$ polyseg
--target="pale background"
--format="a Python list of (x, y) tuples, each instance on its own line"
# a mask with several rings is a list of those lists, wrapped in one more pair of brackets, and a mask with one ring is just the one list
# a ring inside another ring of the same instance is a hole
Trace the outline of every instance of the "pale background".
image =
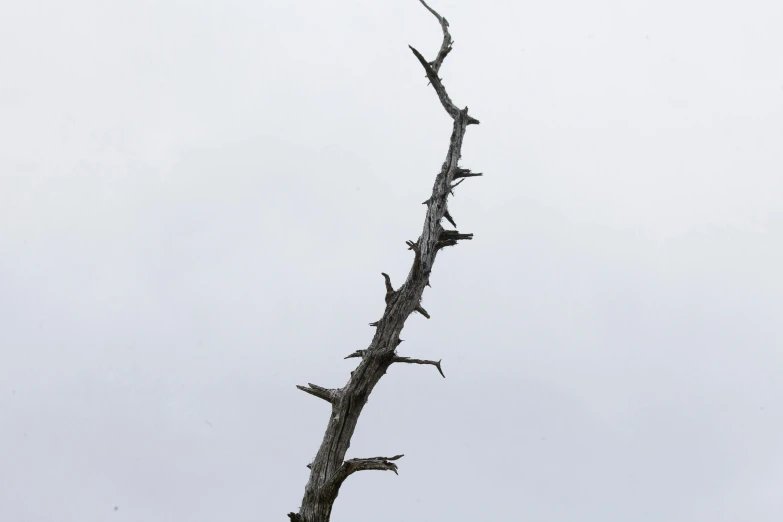
[[(412, 259), (404, 240), (417, 239), (431, 183), (445, 156), (451, 125), (407, 43), (433, 58), (441, 40), (438, 23), (417, 1), (31, 1), (3, 2), (0, 27), (0, 522), (268, 522), (297, 509), (328, 415), (328, 405), (293, 388), (295, 384), (343, 385), (356, 361), (341, 358), (367, 345), (383, 306), (383, 270), (399, 285)], [(482, 121), (465, 138), (463, 165), (486, 174), (459, 187), (451, 209), (460, 229), (476, 238), (439, 255), (424, 304), (433, 318), (410, 317), (400, 354), (444, 360), (445, 381), (431, 367), (393, 366), (369, 400), (348, 456), (404, 455), (398, 475), (369, 471), (348, 479), (335, 505), (334, 522), (519, 520), (541, 522), (769, 522), (783, 520), (783, 154), (783, 2), (770, 1), (624, 0), (551, 0), (547, 2), (432, 0), (450, 22), (456, 45), (440, 73), (453, 99)]]

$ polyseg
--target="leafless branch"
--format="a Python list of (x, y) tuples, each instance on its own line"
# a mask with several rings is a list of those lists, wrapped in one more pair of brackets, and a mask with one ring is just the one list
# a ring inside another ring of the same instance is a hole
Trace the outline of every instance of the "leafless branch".
[(481, 176), (484, 174), (482, 173), (474, 173), (469, 169), (457, 169), (457, 170), (454, 176), (454, 179), (471, 177)]
[(409, 250), (413, 250), (415, 255), (412, 270), (412, 274), (414, 278), (418, 278), (420, 273), (421, 265), (421, 251), (419, 247), (418, 242), (415, 243), (410, 240), (405, 242), (408, 246)]
[(309, 387), (307, 387), (296, 385), (297, 388), (307, 393), (332, 403), (339, 394), (339, 390), (329, 389), (311, 383), (307, 383)]
[(449, 25), (447, 20), (430, 7), (424, 0), (419, 0), (438, 20), (441, 25), (443, 33), (443, 41), (441, 47), (435, 60), (429, 63), (435, 73), (437, 74), (445, 58), (452, 49), (453, 40), (448, 30)]
[(405, 455), (397, 455), (392, 457), (355, 458), (344, 461), (342, 465), (332, 478), (333, 482), (341, 483), (345, 478), (358, 471), (372, 470), (391, 471), (397, 474), (398, 467), (393, 461), (398, 460)]
[(407, 357), (396, 356), (393, 358), (393, 362), (398, 363), (421, 364), (430, 365), (434, 365), (442, 376), (445, 378), (444, 374), (441, 367), (441, 360), (437, 361), (416, 359)]
[(430, 316), (428, 312), (419, 304), (414, 310), (428, 319), (430, 319)]
[(387, 273), (382, 273), (383, 278), (384, 276), (386, 289), (385, 300), (388, 305), (393, 299), (396, 293), (391, 283), (390, 277)]
[[(448, 211), (447, 209), (445, 212), (444, 210), (444, 216), (447, 221), (449, 221), (450, 224), (456, 228), (457, 226), (455, 222)], [(454, 188), (452, 187), (451, 187), (452, 189)]]
[(459, 110), (449, 97), (437, 74), (437, 73), (421, 54), (420, 52), (413, 47), (409, 45), (409, 47), (422, 65), (441, 102), (446, 110), (452, 117), (456, 119), (459, 113)]
[(406, 241), (408, 248), (414, 251), (414, 259), (405, 281), (395, 290), (388, 275), (384, 272), (386, 305), (382, 318), (370, 324), (376, 327), (372, 341), (366, 349), (357, 350), (344, 358), (359, 360), (344, 387), (337, 390), (331, 390), (311, 384), (307, 387), (297, 386), (304, 391), (332, 403), (332, 411), (322, 442), (314, 459), (309, 465), (310, 474), (299, 511), (288, 515), (292, 522), (329, 522), (333, 504), (343, 481), (354, 472), (362, 470), (387, 470), (397, 472), (395, 461), (402, 456), (361, 459), (344, 459), (363, 408), (375, 386), (393, 363), (425, 364), (434, 365), (444, 377), (440, 362), (396, 356), (395, 349), (402, 341), (399, 336), (409, 316), (416, 311), (429, 319), (429, 314), (421, 305), (424, 289), (430, 286), (430, 277), (437, 254), (441, 248), (455, 244), (459, 241), (472, 239), (472, 235), (443, 229), (441, 222), (445, 217), (456, 229), (456, 224), (448, 211), (447, 200), (457, 179), (477, 175), (459, 166), (463, 141), (467, 126), (480, 122), (468, 114), (468, 108), (459, 109), (449, 97), (438, 73), (453, 44), (448, 22), (424, 1), (419, 1), (437, 18), (443, 31), (444, 39), (435, 60), (429, 62), (412, 46), (412, 51), (422, 65), (442, 104), (453, 120), (451, 136), (445, 160), (435, 178), (430, 197), (424, 202), (427, 206), (422, 231), (417, 241)]

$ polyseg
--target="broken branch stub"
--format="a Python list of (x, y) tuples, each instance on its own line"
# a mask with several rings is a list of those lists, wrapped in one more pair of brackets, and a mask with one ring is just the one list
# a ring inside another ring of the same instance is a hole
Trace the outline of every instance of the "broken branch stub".
[(296, 387), (301, 390), (307, 393), (327, 401), (328, 402), (333, 403), (336, 398), (339, 394), (339, 390), (329, 389), (310, 383), (308, 383), (308, 387), (297, 385)]
[(406, 357), (396, 356), (393, 358), (393, 362), (398, 363), (420, 364), (423, 365), (431, 365), (435, 366), (443, 378), (445, 378), (441, 365), (441, 360), (437, 361), (417, 359)]

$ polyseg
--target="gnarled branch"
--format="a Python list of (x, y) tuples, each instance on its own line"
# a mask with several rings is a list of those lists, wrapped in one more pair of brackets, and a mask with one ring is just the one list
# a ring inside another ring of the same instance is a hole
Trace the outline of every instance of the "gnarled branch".
[(471, 239), (473, 234), (462, 234), (455, 230), (445, 231), (440, 223), (445, 217), (456, 229), (456, 224), (448, 211), (447, 200), (458, 179), (471, 176), (469, 170), (459, 167), (463, 140), (467, 127), (480, 122), (468, 114), (468, 108), (459, 109), (449, 97), (438, 73), (453, 44), (448, 22), (424, 1), (419, 1), (437, 18), (443, 31), (444, 39), (435, 60), (429, 62), (412, 46), (412, 51), (422, 65), (442, 104), (453, 120), (452, 131), (445, 160), (435, 178), (431, 194), (425, 203), (427, 207), (422, 231), (417, 241), (405, 242), (415, 255), (411, 268), (404, 282), (395, 290), (388, 275), (383, 273), (386, 289), (386, 305), (382, 318), (370, 324), (376, 327), (372, 341), (366, 349), (357, 350), (346, 357), (360, 359), (344, 387), (338, 390), (330, 390), (312, 385), (298, 388), (332, 403), (332, 412), (319, 450), (309, 466), (310, 474), (299, 511), (288, 515), (292, 522), (329, 522), (333, 504), (343, 481), (351, 474), (360, 470), (388, 470), (397, 472), (395, 461), (401, 457), (358, 459), (344, 459), (363, 408), (376, 385), (392, 363), (427, 364), (435, 366), (444, 378), (440, 362), (396, 356), (395, 349), (402, 341), (399, 336), (410, 313), (417, 312), (429, 318), (429, 314), (421, 305), (424, 289), (428, 287), (433, 266), (439, 250), (460, 240)]

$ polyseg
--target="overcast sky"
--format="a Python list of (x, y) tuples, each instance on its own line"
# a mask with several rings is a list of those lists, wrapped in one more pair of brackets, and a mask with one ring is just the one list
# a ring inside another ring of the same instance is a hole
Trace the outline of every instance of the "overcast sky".
[[(407, 44), (433, 59), (442, 37), (436, 20), (415, 0), (375, 1), (33, 0), (3, 3), (0, 26), (0, 520), (8, 522), (268, 522), (297, 510), (328, 416), (328, 405), (294, 388), (308, 382), (339, 388), (357, 362), (342, 357), (368, 344), (384, 307), (382, 270), (399, 286), (413, 258), (404, 243), (420, 234), (427, 196), (446, 153), (451, 124)], [(332, 521), (753, 522), (783, 521), (783, 4), (778, 0), (551, 0), (546, 2), (431, 0), (450, 22), (455, 45), (440, 73), (452, 98), (483, 122), (467, 130), (462, 165), (486, 174), (461, 184), (450, 207), (460, 229), (476, 237), (439, 255), (424, 303), (433, 319), (410, 316), (399, 354), (443, 360), (445, 380), (431, 367), (394, 366), (373, 391), (347, 456), (404, 455), (399, 473), (366, 472), (350, 477), (337, 499)]]

